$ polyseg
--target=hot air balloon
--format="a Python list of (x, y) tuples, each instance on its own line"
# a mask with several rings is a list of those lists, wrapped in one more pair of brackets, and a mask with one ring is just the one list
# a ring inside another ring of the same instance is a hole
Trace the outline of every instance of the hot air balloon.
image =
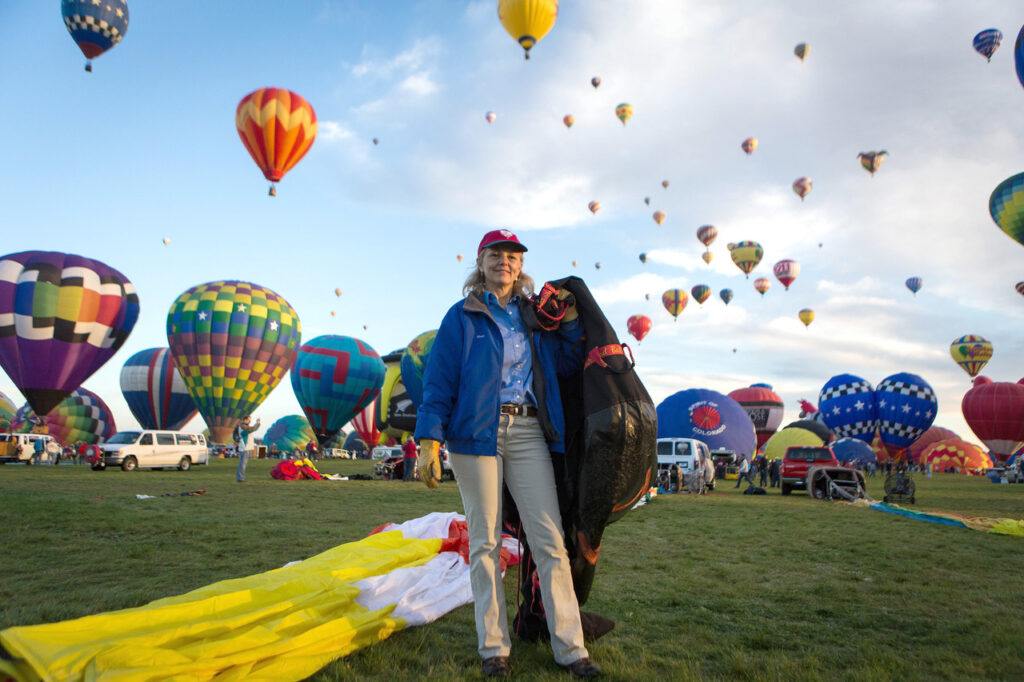
[(798, 316), (801, 322), (807, 327), (814, 321), (815, 317), (815, 313), (812, 309), (804, 308), (799, 311)]
[(728, 244), (728, 248), (732, 259), (739, 269), (749, 277), (749, 273), (759, 264), (763, 256), (763, 249), (759, 243), (754, 241), (740, 241), (742, 242)]
[(808, 195), (812, 188), (813, 184), (811, 179), (807, 177), (801, 177), (794, 181), (792, 188), (795, 193), (803, 200)]
[(463, 255), (461, 254), (457, 254), (457, 258), (456, 256), (458, 262), (462, 262), (463, 260)]
[(829, 444), (838, 460), (841, 464), (859, 467), (875, 463), (877, 459), (874, 451), (870, 445), (861, 440), (848, 437), (835, 440)]
[(669, 181), (666, 179), (661, 182), (662, 187), (667, 189), (669, 186)]
[(124, 343), (139, 318), (139, 300), (133, 285), (123, 274), (101, 262), (76, 255), (57, 252), (25, 251), (0, 257), (0, 364), (37, 414), (44, 416), (105, 363)]
[(720, 297), (727, 306), (732, 300), (734, 295), (732, 289), (725, 288), (720, 291)]
[(1020, 173), (1006, 179), (997, 186), (990, 196), (989, 205), (990, 214), (994, 221), (1006, 234), (1019, 243), (1024, 244), (1024, 173)]
[(340, 297), (342, 295), (343, 291), (341, 288), (336, 288), (334, 291), (336, 297)]
[(374, 137), (372, 140), (372, 142), (375, 146), (379, 144), (379, 138)]
[(981, 31), (973, 37), (973, 46), (975, 50), (989, 61), (1002, 42), (1003, 36), (1001, 31), (995, 28), (992, 28)]
[(17, 411), (17, 406), (7, 395), (0, 391), (0, 431), (6, 432), (9, 427)]
[(982, 336), (968, 334), (953, 341), (950, 346), (950, 353), (954, 361), (966, 371), (971, 378), (975, 377), (988, 362), (991, 358), (993, 353), (993, 344)]
[(239, 281), (217, 281), (193, 286), (177, 297), (167, 315), (166, 327), (171, 354), (200, 413), (210, 428), (212, 443), (228, 443), (235, 426), (258, 407), (286, 374), (294, 362), (301, 335), (301, 324), (293, 308), (282, 296), (260, 285)]
[(381, 398), (378, 395), (361, 411), (352, 418), (351, 423), (355, 431), (366, 444), (371, 449), (378, 444), (381, 438), (381, 433), (375, 419), (375, 414), (379, 408), (378, 404)]
[(920, 463), (920, 456), (928, 446), (938, 441), (950, 439), (960, 440), (960, 437), (954, 432), (948, 429), (941, 427), (932, 426), (923, 433), (908, 449), (908, 455), (909, 461)]
[(333, 317), (337, 316), (336, 315), (336, 311), (332, 310), (330, 312), (330, 316)]
[(945, 472), (951, 471), (965, 475), (993, 466), (990, 458), (976, 446), (959, 439), (948, 439), (932, 443), (922, 453), (918, 463), (925, 466), (930, 466), (934, 471)]
[(287, 453), (304, 450), (308, 442), (313, 439), (315, 435), (305, 415), (289, 415), (280, 418), (270, 425), (263, 437), (263, 443), (269, 447), (274, 445), (280, 453)]
[[(72, 445), (79, 441), (89, 444), (101, 443), (113, 436), (117, 430), (112, 413), (106, 403), (92, 391), (79, 387), (47, 414), (42, 420), (47, 426), (47, 433), (52, 436), (63, 446)], [(14, 431), (29, 432), (33, 423), (39, 421), (37, 414), (26, 404), (18, 412), (11, 427)]]
[(564, 124), (567, 128), (571, 128), (575, 121), (574, 116), (570, 115), (565, 115), (562, 120)]
[(795, 46), (794, 50), (794, 54), (802, 61), (804, 61), (810, 49), (809, 44), (801, 42)]
[(488, 111), (485, 116), (485, 120), (489, 123), (493, 123), (496, 118), (496, 114), (492, 111)]
[(767, 277), (762, 277), (754, 280), (753, 285), (756, 290), (763, 296), (771, 287), (771, 282)]
[(172, 359), (169, 348), (149, 348), (134, 354), (125, 362), (120, 375), (120, 388), (130, 410), (143, 429), (168, 430), (179, 430), (196, 415), (197, 409), (180, 374)]
[(752, 386), (731, 391), (728, 396), (740, 404), (746, 412), (754, 426), (755, 430), (757, 447), (763, 446), (776, 431), (781, 423), (784, 411), (784, 404), (781, 398), (770, 388), (762, 386)]
[(678, 392), (668, 397), (657, 406), (658, 438), (674, 437), (691, 438), (702, 441), (712, 450), (722, 448), (731, 450), (741, 457), (749, 457), (757, 447), (754, 426), (743, 407), (732, 398), (710, 389), (690, 389)]
[(599, 270), (602, 266), (600, 262), (596, 262), (595, 265), (595, 269)]
[(642, 264), (645, 264), (647, 261), (647, 255), (645, 252), (639, 254), (639, 259)]
[(757, 138), (751, 137), (744, 140), (741, 144), (741, 149), (748, 155), (752, 154), (756, 149), (758, 145), (758, 141)]
[(892, 375), (880, 381), (875, 391), (875, 401), (878, 412), (878, 423), (879, 437), (893, 459), (899, 461), (905, 459), (905, 450), (910, 445), (932, 425), (937, 413), (937, 399), (931, 386), (920, 376), (905, 372)]
[(400, 362), (400, 368), (401, 378), (408, 394), (415, 406), (419, 409), (423, 396), (423, 374), (438, 330), (431, 330), (422, 333), (415, 337), (404, 349)]
[(879, 151), (863, 152), (858, 154), (862, 167), (866, 170), (873, 176), (876, 171), (880, 168), (884, 156), (888, 154), (888, 152), (884, 150)]
[(525, 59), (529, 59), (529, 50), (551, 30), (557, 18), (558, 8), (558, 0), (498, 0), (498, 16), (503, 26), (510, 35), (523, 47)]
[(272, 182), (269, 194), (276, 197), (275, 183), (279, 182), (305, 155), (313, 144), (318, 128), (316, 115), (311, 105), (299, 95), (286, 89), (269, 87), (258, 89), (242, 98), (236, 110), (236, 127), (243, 144), (268, 181)]
[(653, 213), (653, 218), (656, 223), (660, 226), (665, 220), (667, 215), (665, 211), (659, 210)]
[(600, 208), (600, 203), (596, 201), (589, 201), (588, 206), (589, 210), (594, 214), (596, 214)]
[(787, 291), (789, 286), (800, 274), (800, 263), (791, 259), (783, 259), (776, 263), (773, 268), (773, 272), (775, 276), (784, 286)]
[(1001, 382), (975, 383), (975, 385), (963, 397), (961, 407), (964, 418), (971, 429), (1001, 463), (1024, 443), (1024, 386), (1019, 383)]
[(908, 289), (915, 295), (921, 288), (923, 284), (923, 280), (919, 277), (911, 277), (906, 280), (905, 284)]
[(650, 299), (650, 295), (649, 293), (645, 293), (645, 300), (649, 301)]
[(624, 126), (633, 114), (633, 107), (627, 103), (620, 103), (615, 110), (616, 117), (621, 121)]
[(711, 251), (706, 251), (701, 254), (702, 259), (704, 260), (706, 264), (710, 264), (712, 262), (714, 255)]
[(770, 460), (775, 459), (782, 460), (789, 447), (820, 447), (825, 445), (825, 441), (813, 431), (797, 427), (788, 426), (779, 430), (765, 442), (763, 453), (766, 459)]
[(1024, 281), (1020, 282), (1019, 282), (1015, 285), (1015, 289), (1019, 294), (1024, 295)]
[(69, 33), (87, 60), (85, 71), (92, 72), (91, 60), (110, 49), (122, 40), (128, 28), (129, 20), (129, 12), (125, 0), (110, 0), (102, 3), (91, 0), (62, 0), (61, 5), (62, 18)]
[(819, 395), (818, 408), (825, 423), (837, 438), (853, 437), (870, 444), (874, 437), (878, 424), (878, 414), (874, 390), (870, 383), (860, 377), (850, 374), (840, 374), (829, 379), (822, 388)]
[(171, 239), (166, 237), (162, 239), (162, 241), (163, 245), (167, 246), (170, 243)]
[(575, 261), (576, 260), (572, 261), (572, 265), (573, 267), (577, 267), (578, 263), (579, 262)]
[(1014, 52), (1014, 56), (1015, 68), (1018, 79), (1023, 88), (1024, 86), (1024, 27), (1023, 25), (1015, 41)]
[(334, 335), (321, 335), (302, 345), (299, 349), (290, 373), (292, 386), (296, 397), (316, 435), (319, 444), (323, 446), (338, 434), (339, 430), (379, 395), (384, 380), (385, 368), (382, 360), (375, 350), (363, 341), (348, 336)]
[(595, 89), (599, 87), (601, 83), (601, 79), (599, 77), (595, 76), (590, 81), (592, 85)]
[(662, 298), (663, 307), (673, 316), (674, 320), (677, 320), (678, 316), (686, 307), (688, 300), (688, 296), (686, 292), (680, 289), (669, 289), (663, 293)]
[(645, 205), (648, 205), (649, 207), (650, 201), (650, 197), (645, 197), (644, 200)]
[(713, 225), (702, 225), (696, 232), (697, 239), (707, 248), (714, 242), (718, 234), (717, 228)]
[(699, 284), (691, 287), (691, 294), (694, 300), (696, 300), (700, 306), (710, 297), (711, 289), (707, 285)]
[(627, 330), (633, 337), (637, 339), (638, 343), (642, 341), (649, 332), (653, 323), (650, 318), (644, 315), (633, 315), (627, 319)]

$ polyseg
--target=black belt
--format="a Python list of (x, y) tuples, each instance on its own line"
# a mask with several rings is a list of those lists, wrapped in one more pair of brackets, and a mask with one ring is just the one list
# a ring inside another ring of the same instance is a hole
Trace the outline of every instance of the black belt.
[(531, 405), (512, 403), (505, 403), (500, 406), (500, 413), (519, 416), (533, 417), (537, 417), (537, 408)]

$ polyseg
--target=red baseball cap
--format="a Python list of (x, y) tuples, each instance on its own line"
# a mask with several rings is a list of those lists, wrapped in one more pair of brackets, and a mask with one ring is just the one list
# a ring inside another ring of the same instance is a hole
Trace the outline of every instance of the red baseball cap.
[(494, 247), (501, 245), (511, 245), (511, 250), (525, 252), (528, 250), (519, 240), (515, 234), (506, 229), (493, 230), (485, 234), (480, 243), (478, 249), (478, 255), (482, 252), (484, 248)]

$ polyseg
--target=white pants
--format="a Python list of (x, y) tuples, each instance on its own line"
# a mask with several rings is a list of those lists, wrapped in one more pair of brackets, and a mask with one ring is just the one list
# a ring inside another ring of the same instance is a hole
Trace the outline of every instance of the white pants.
[(469, 535), (470, 577), (473, 596), (479, 655), (483, 658), (508, 655), (511, 647), (507, 618), (505, 594), (500, 569), (503, 482), (507, 485), (517, 505), (537, 568), (552, 649), (557, 663), (567, 665), (589, 655), (585, 647), (577, 600), (573, 589), (570, 565), (565, 548), (553, 469), (549, 449), (536, 418), (501, 414), (496, 457), (451, 454), (451, 463), (457, 479), (466, 515)]

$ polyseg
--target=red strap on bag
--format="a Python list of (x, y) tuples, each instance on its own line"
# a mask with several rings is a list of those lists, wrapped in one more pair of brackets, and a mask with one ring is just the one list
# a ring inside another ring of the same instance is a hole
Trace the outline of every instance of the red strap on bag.
[(556, 330), (564, 317), (569, 307), (569, 300), (557, 300), (558, 289), (546, 282), (540, 292), (532, 298), (537, 321), (541, 328), (547, 331)]
[(614, 355), (626, 355), (627, 350), (631, 367), (635, 366), (635, 362), (630, 348), (625, 344), (611, 344), (603, 346), (596, 346), (589, 351), (584, 367), (584, 371), (593, 364), (595, 364), (605, 369), (610, 368), (603, 358)]

